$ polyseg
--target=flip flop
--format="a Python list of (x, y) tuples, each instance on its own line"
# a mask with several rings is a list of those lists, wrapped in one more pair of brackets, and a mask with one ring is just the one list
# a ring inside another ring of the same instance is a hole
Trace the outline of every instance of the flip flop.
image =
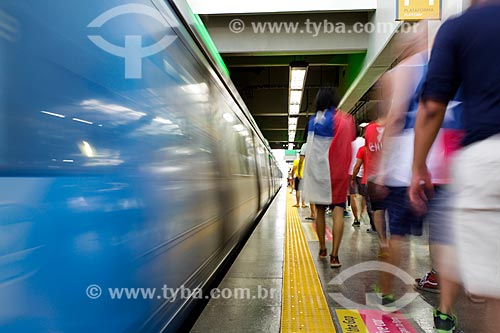
[(294, 205), (291, 207), (297, 207), (297, 208), (301, 206), (299, 205)]
[(309, 220), (315, 220), (315, 218), (311, 217), (307, 217), (304, 219)]

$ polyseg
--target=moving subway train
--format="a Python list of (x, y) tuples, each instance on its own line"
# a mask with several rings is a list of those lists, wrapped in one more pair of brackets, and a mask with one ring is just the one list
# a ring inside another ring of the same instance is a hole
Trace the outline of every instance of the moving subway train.
[[(178, 330), (195, 301), (194, 297), (165, 298), (158, 293), (161, 288), (196, 288), (205, 286), (231, 252), (241, 241), (279, 188), (281, 175), (265, 141), (228, 77), (197, 17), (181, 1), (151, 0), (1, 0), (0, 8), (0, 332), (18, 333), (35, 332), (169, 332)], [(111, 297), (109, 288), (156, 288), (158, 294), (124, 297)]]

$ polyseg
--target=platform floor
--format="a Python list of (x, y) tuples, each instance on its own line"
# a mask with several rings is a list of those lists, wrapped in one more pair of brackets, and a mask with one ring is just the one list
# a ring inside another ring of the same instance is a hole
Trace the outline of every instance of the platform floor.
[[(371, 287), (377, 283), (378, 273), (371, 267), (377, 259), (378, 247), (376, 234), (365, 232), (369, 226), (364, 220), (360, 229), (351, 227), (352, 216), (345, 218), (344, 235), (339, 255), (343, 267), (335, 269), (330, 268), (328, 259), (318, 259), (318, 244), (313, 222), (305, 219), (309, 214), (309, 208), (293, 208), (294, 198), (289, 193), (289, 188), (283, 187), (262, 219), (218, 288), (219, 298), (212, 298), (190, 332), (362, 332), (418, 332), (433, 333), (432, 308), (438, 304), (439, 295), (426, 292), (416, 292), (409, 281), (426, 273), (430, 268), (430, 264), (427, 237), (410, 237), (404, 249), (404, 262), (401, 267), (404, 272), (397, 276), (395, 295), (409, 297), (410, 303), (396, 313), (386, 313), (377, 309)], [(462, 294), (455, 309), (460, 322), (457, 332), (481, 332), (477, 327), (483, 320), (484, 304), (473, 303)], [(331, 250), (331, 217), (327, 217), (327, 246)], [(239, 296), (236, 291), (244, 291)]]

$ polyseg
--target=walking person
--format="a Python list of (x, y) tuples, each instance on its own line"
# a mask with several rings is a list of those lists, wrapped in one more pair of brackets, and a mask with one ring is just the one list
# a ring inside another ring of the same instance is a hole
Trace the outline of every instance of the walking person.
[[(452, 164), (451, 203), (451, 219), (456, 238), (455, 244), (459, 261), (458, 269), (462, 281), (458, 281), (452, 270), (441, 270), (440, 276), (456, 283), (463, 282), (465, 289), (472, 294), (487, 298), (487, 320), (482, 331), (493, 333), (498, 331), (500, 324), (500, 245), (498, 238), (500, 231), (500, 121), (500, 65), (498, 61), (500, 46), (498, 35), (500, 29), (500, 0), (472, 0), (472, 7), (460, 16), (449, 20), (443, 24), (437, 35), (430, 60), (426, 80), (422, 88), (420, 108), (416, 119), (413, 164), (413, 173), (410, 191), (410, 198), (415, 208), (423, 212), (433, 194), (431, 175), (426, 164), (428, 154), (442, 124), (448, 104), (461, 86), (462, 92), (465, 135), (463, 146), (456, 154)], [(456, 325), (451, 307), (445, 308), (441, 305), (435, 312), (435, 319), (440, 318), (438, 330), (442, 332), (451, 332)]]
[(337, 108), (338, 101), (333, 90), (329, 88), (321, 88), (316, 97), (316, 114), (310, 120), (308, 127), (308, 142), (306, 154), (308, 159), (305, 170), (305, 194), (309, 201), (316, 205), (316, 227), (320, 245), (319, 258), (326, 258), (328, 253), (325, 242), (325, 211), (328, 206), (333, 207), (333, 242), (330, 257), (330, 267), (335, 268), (341, 266), (338, 255), (344, 227), (344, 209), (350, 180), (348, 175), (352, 154), (351, 142), (355, 139), (355, 126), (353, 118)]

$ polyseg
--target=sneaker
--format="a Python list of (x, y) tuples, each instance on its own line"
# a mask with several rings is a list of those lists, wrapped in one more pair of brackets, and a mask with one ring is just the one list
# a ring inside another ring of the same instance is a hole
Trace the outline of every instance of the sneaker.
[(423, 278), (419, 278), (415, 279), (416, 285), (415, 283), (415, 288), (419, 290), (425, 291), (433, 293), (440, 293), (440, 288), (438, 280), (438, 274), (433, 270), (431, 270), (431, 271), (425, 274)]
[(340, 264), (338, 256), (336, 256), (330, 255), (330, 264), (331, 268), (337, 268), (341, 267), (341, 262)]
[(455, 331), (457, 319), (456, 316), (451, 316), (447, 314), (445, 314), (436, 309), (434, 309), (434, 325), (438, 333), (452, 333)]
[(385, 294), (385, 295), (381, 293), (379, 288), (375, 286), (374, 290), (377, 297), (377, 302), (376, 306), (381, 310), (385, 312), (394, 312), (398, 310), (398, 309), (395, 304), (396, 300), (393, 294)]
[(354, 220), (354, 222), (352, 224), (353, 227), (359, 228), (361, 225), (360, 221), (358, 220)]
[(395, 305), (396, 300), (394, 296), (395, 295), (389, 294), (387, 295), (381, 295), (381, 304), (380, 309), (387, 312), (394, 312), (398, 310), (396, 306)]
[(327, 249), (320, 249), (319, 254), (319, 258), (327, 258)]
[(346, 218), (350, 217), (350, 215), (348, 211), (346, 210), (344, 210), (344, 218)]

